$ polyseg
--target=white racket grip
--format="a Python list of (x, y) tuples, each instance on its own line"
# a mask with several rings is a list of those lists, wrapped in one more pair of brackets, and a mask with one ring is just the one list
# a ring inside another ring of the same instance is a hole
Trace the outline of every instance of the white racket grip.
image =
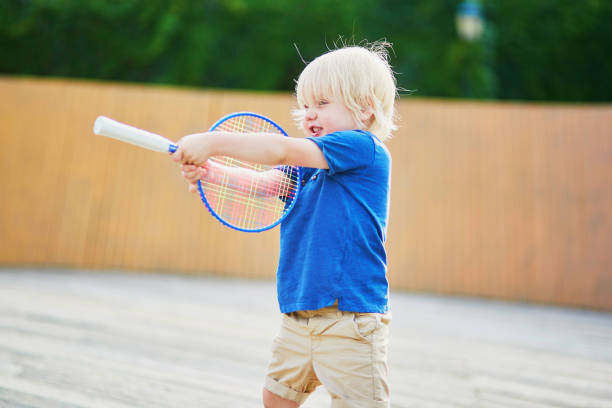
[(177, 149), (177, 145), (173, 144), (170, 140), (162, 136), (119, 122), (104, 116), (98, 116), (94, 122), (93, 133), (112, 138), (158, 152), (173, 152)]

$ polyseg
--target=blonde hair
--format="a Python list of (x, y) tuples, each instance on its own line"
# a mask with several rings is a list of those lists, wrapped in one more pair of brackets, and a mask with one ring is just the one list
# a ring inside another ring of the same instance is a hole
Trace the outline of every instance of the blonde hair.
[[(305, 114), (305, 106), (312, 105), (320, 99), (333, 98), (343, 103), (352, 113), (357, 123), (362, 129), (370, 131), (382, 140), (389, 138), (392, 132), (397, 129), (395, 122), (396, 114), (394, 104), (397, 93), (395, 77), (388, 60), (387, 48), (391, 48), (388, 42), (377, 42), (363, 46), (348, 46), (329, 51), (309, 63), (300, 75), (296, 87), (296, 95), (299, 108), (293, 111), (294, 118), (299, 125), (302, 121)], [(371, 121), (365, 123), (361, 120), (364, 111), (372, 113)]]

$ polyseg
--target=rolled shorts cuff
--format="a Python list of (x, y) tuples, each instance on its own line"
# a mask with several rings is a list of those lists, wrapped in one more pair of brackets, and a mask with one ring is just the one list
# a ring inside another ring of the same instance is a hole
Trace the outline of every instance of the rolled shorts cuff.
[(281, 397), (295, 402), (301, 405), (308, 397), (311, 394), (307, 393), (299, 392), (285, 385), (270, 377), (266, 377), (264, 387), (269, 391)]

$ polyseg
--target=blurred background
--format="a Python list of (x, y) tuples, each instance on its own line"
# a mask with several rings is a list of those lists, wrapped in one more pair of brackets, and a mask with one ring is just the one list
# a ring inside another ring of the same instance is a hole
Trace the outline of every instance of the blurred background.
[(290, 116), (294, 83), (306, 62), (339, 44), (385, 39), (394, 44), (390, 59), (401, 89), (398, 105), (400, 129), (388, 144), (394, 159), (391, 214), (388, 244), (390, 283), (395, 290), (476, 296), (612, 310), (612, 63), (612, 2), (596, 0), (485, 0), (479, 1), (438, 0), (282, 1), (278, 0), (10, 0), (0, 3), (0, 136), (1, 140), (0, 265), (151, 271), (185, 274), (206, 274), (274, 279), (276, 266), (278, 230), (253, 235), (232, 231), (215, 222), (196, 197), (189, 194), (176, 166), (165, 157), (94, 136), (91, 130), (96, 115), (106, 115), (176, 140), (183, 135), (203, 130), (222, 115), (239, 110), (257, 111), (278, 121), (291, 134), (299, 136)]
[[(291, 91), (303, 64), (296, 51), (296, 46), (305, 60), (310, 61), (343, 38), (349, 43), (386, 38), (393, 43), (395, 51), (391, 58), (401, 87), (414, 91), (414, 96), (542, 101), (608, 102), (612, 99), (612, 58), (609, 51), (612, 47), (612, 5), (609, 1), (591, 0), (488, 0), (463, 2), (459, 0), (372, 0), (350, 1), (317, 0), (305, 1), (259, 0), (26, 0), (7, 0), (0, 5), (0, 71), (6, 74), (54, 76), (164, 84), (225, 89)], [(480, 24), (460, 23), (461, 20), (482, 20)]]

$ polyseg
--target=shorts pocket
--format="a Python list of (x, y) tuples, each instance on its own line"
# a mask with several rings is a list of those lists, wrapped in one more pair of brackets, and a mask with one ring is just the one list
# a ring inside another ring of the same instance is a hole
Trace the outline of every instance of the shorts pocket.
[(356, 334), (359, 339), (364, 340), (370, 342), (373, 336), (380, 327), (380, 315), (375, 313), (354, 313), (352, 321)]

